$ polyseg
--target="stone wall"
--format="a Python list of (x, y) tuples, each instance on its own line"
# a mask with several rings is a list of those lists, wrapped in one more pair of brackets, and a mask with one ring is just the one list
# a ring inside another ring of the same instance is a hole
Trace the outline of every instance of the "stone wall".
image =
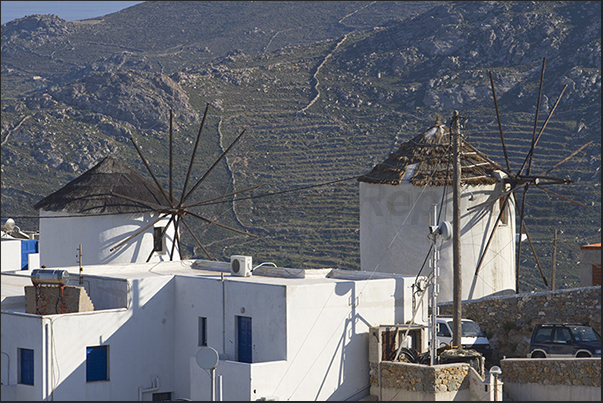
[(468, 364), (442, 364), (434, 366), (401, 362), (383, 361), (379, 363), (370, 363), (370, 394), (378, 397), (381, 401), (392, 400), (482, 400), (476, 399), (483, 389), (483, 380), (475, 370)]
[(527, 359), (505, 359), (501, 360), (502, 378), (506, 383), (537, 383), (545, 385), (588, 386), (601, 387), (601, 358), (549, 359)]
[[(479, 325), (489, 339), (493, 349), (493, 356), (486, 366), (500, 365), (500, 360), (504, 357), (526, 357), (528, 353), (531, 335), (534, 328), (537, 324), (560, 322), (586, 324), (593, 327), (601, 335), (601, 286), (595, 286), (535, 293), (517, 294), (505, 296), (487, 297), (477, 300), (462, 302), (462, 317), (471, 319)], [(452, 315), (452, 303), (439, 304), (439, 314), (443, 316)]]
[(77, 312), (94, 311), (94, 306), (84, 288), (75, 286), (25, 286), (25, 293), (26, 313), (45, 315)]
[(601, 358), (537, 359), (518, 358), (501, 360), (502, 378), (504, 385), (504, 396), (509, 400), (537, 400), (544, 401), (591, 400), (598, 401), (601, 397)]

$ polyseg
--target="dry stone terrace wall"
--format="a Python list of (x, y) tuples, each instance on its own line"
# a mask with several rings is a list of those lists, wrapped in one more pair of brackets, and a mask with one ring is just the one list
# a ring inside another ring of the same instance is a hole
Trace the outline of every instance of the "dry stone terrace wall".
[[(525, 294), (516, 294), (505, 296), (486, 297), (478, 300), (462, 302), (462, 317), (471, 319), (476, 322), (487, 335), (494, 350), (492, 359), (488, 366), (498, 364), (501, 358), (527, 357), (532, 330), (538, 324), (556, 322), (561, 322), (587, 324), (601, 334), (601, 286), (594, 286)], [(452, 315), (452, 303), (439, 304), (439, 314), (443, 316)]]

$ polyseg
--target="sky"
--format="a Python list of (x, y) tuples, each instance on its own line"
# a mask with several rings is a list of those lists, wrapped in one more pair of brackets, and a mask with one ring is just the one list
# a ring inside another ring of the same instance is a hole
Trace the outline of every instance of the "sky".
[(97, 17), (116, 12), (144, 1), (78, 1), (1, 1), (0, 6), (1, 25), (15, 19), (34, 14), (54, 14), (65, 20), (71, 21)]

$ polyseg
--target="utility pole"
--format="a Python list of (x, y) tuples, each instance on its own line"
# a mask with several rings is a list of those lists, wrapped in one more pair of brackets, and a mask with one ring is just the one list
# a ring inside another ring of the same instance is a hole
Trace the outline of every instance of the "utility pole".
[(453, 145), (453, 232), (452, 236), (453, 248), (453, 338), (453, 346), (461, 347), (461, 328), (462, 308), (461, 304), (462, 296), (461, 250), (460, 243), (461, 232), (460, 207), (460, 185), (461, 180), (460, 147), (461, 138), (459, 121), (460, 117), (459, 113), (455, 110), (452, 117), (451, 134)]
[(437, 316), (438, 312), (437, 305), (438, 285), (437, 282), (439, 274), (438, 265), (438, 253), (436, 245), (437, 224), (437, 206), (432, 204), (432, 225), (430, 229), (432, 240), (432, 247), (433, 251), (432, 258), (432, 267), (433, 273), (432, 284), (431, 307), (431, 338), (430, 345), (431, 343), (430, 356), (430, 365), (434, 366), (437, 362)]
[(554, 291), (555, 289), (555, 281), (556, 261), (556, 253), (557, 233), (557, 229), (554, 230), (553, 246), (552, 263), (551, 284), (551, 290)]

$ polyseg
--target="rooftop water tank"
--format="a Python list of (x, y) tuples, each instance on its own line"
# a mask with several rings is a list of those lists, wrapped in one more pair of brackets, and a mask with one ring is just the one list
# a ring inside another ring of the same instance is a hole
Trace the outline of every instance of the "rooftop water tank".
[(34, 285), (66, 285), (69, 280), (69, 273), (65, 270), (46, 270), (34, 269), (31, 274), (31, 280)]

